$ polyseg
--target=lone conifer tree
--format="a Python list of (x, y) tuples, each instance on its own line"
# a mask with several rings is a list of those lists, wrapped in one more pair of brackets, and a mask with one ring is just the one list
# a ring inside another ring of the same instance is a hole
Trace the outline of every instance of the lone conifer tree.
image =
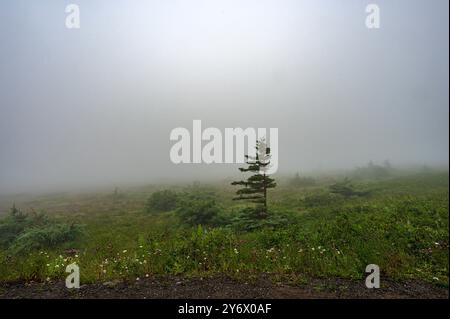
[(239, 196), (232, 199), (234, 200), (248, 200), (259, 205), (257, 214), (258, 218), (263, 219), (267, 217), (267, 190), (276, 186), (275, 180), (271, 178), (266, 174), (269, 164), (270, 166), (270, 149), (267, 145), (264, 138), (256, 141), (256, 155), (254, 156), (245, 155), (247, 165), (249, 166), (246, 168), (238, 168), (242, 172), (251, 172), (254, 174), (245, 181), (238, 181), (232, 182), (232, 185), (241, 185), (245, 187), (240, 189), (235, 193)]

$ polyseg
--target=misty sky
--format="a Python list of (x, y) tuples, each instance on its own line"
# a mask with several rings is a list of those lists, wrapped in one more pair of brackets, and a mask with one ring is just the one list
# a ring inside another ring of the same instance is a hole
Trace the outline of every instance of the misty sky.
[[(396, 1), (326, 0), (190, 0), (180, 1), (168, 0), (128, 1), (122, 0), (34, 1), (6, 0), (0, 2), (0, 193), (40, 190), (55, 190), (71, 187), (133, 183), (151, 183), (164, 178), (198, 179), (202, 177), (225, 177), (237, 174), (236, 165), (171, 164), (169, 132), (178, 126), (192, 130), (192, 120), (200, 118), (204, 127), (279, 127), (279, 172), (288, 172), (351, 167), (388, 159), (394, 164), (448, 164), (449, 102), (449, 9), (447, 0)], [(77, 30), (65, 28), (65, 6), (71, 3), (79, 4), (81, 12), (81, 28)], [(381, 28), (377, 30), (365, 28), (365, 6), (376, 2), (381, 10)]]

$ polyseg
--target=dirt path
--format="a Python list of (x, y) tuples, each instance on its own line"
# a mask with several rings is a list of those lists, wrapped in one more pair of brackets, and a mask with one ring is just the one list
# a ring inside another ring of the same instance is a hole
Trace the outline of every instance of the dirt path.
[(305, 284), (295, 286), (281, 283), (275, 283), (265, 277), (252, 282), (239, 281), (226, 277), (202, 278), (192, 279), (173, 277), (144, 278), (136, 282), (108, 282), (100, 284), (82, 285), (79, 290), (74, 289), (70, 290), (66, 288), (64, 282), (50, 283), (30, 283), (0, 284), (0, 298), (119, 298), (151, 299), (156, 298), (166, 299), (183, 298), (189, 299), (194, 298), (204, 299), (209, 298), (291, 298), (295, 299), (302, 298), (448, 298), (449, 294), (448, 288), (441, 288), (423, 282), (413, 281), (400, 283), (392, 281), (383, 281), (381, 289), (367, 289), (363, 282), (358, 282), (340, 279), (314, 279)]

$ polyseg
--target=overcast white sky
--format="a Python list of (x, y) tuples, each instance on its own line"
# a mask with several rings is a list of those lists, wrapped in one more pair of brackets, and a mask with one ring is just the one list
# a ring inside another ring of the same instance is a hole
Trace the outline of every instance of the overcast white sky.
[[(120, 185), (124, 183), (149, 183), (165, 178), (199, 179), (204, 176), (230, 176), (237, 172), (234, 165), (173, 165), (169, 159), (170, 131), (178, 126), (191, 128), (193, 119), (200, 119), (205, 127), (279, 127), (279, 172), (353, 167), (371, 161), (380, 162), (388, 158), (393, 164), (448, 164), (449, 102), (449, 9), (447, 0), (420, 1), (404, 0), (387, 1), (335, 0), (191, 0), (179, 1), (169, 0), (127, 1), (123, 0), (35, 1), (5, 0), (0, 3), (0, 193), (98, 185)], [(79, 4), (81, 12), (81, 28), (73, 31), (65, 28), (65, 6), (70, 3)], [(365, 8), (368, 3), (377, 3), (381, 10), (381, 29), (367, 29)]]

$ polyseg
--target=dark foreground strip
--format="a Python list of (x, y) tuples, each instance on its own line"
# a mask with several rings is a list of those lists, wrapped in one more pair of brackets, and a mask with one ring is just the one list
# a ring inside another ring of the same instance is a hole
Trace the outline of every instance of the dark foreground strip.
[(321, 300), (316, 299), (306, 300), (277, 299), (273, 300), (267, 299), (222, 299), (206, 300), (192, 299), (182, 300), (178, 299), (158, 300), (100, 300), (32, 300), (22, 299), (20, 300), (0, 300), (0, 306), (4, 314), (14, 313), (14, 318), (23, 311), (31, 311), (33, 315), (45, 315), (45, 318), (51, 317), (60, 318), (74, 317), (79, 318), (94, 316), (98, 318), (108, 317), (112, 314), (124, 318), (259, 318), (315, 318), (325, 315), (329, 318), (342, 317), (369, 318), (384, 318), (392, 314), (394, 310), (403, 316), (437, 313), (448, 309), (449, 300), (339, 300), (335, 299)]

